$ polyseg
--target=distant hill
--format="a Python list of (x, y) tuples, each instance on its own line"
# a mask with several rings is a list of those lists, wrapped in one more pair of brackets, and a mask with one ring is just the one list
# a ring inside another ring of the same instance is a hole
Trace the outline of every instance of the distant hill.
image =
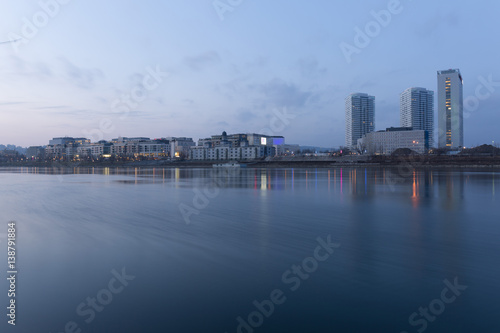
[(468, 149), (464, 149), (461, 153), (463, 155), (472, 155), (479, 156), (477, 155), (490, 156), (500, 156), (500, 148), (495, 147), (491, 145), (490, 145), (485, 144), (480, 146)]
[(26, 148), (19, 146), (12, 145), (10, 144), (6, 145), (0, 144), (0, 151), (7, 150), (11, 150), (16, 151), (20, 154), (24, 155), (26, 152), (27, 148)]

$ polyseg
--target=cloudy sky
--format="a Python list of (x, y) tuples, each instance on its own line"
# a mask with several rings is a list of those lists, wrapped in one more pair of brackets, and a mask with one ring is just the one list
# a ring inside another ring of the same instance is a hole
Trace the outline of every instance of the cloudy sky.
[(58, 136), (85, 136), (94, 139), (133, 136), (161, 137), (172, 136), (205, 137), (222, 132), (266, 132), (285, 136), (288, 143), (331, 147), (343, 145), (345, 128), (344, 99), (351, 92), (365, 92), (376, 96), (376, 130), (399, 125), (399, 93), (409, 87), (418, 86), (436, 90), (436, 70), (459, 67), (465, 80), (464, 94), (467, 100), (465, 127), (465, 142), (467, 146), (500, 141), (500, 58), (498, 17), (500, 2), (493, 0), (474, 2), (415, 0), (361, 0), (338, 1), (324, 0), (223, 0), (107, 1), (85, 0), (0, 0), (0, 42), (19, 39), (16, 43), (0, 44), (0, 143), (26, 146), (47, 144), (50, 138)]

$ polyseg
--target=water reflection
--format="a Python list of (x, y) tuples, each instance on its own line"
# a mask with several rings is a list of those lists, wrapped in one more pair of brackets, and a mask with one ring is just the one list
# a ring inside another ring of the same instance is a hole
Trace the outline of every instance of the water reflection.
[(443, 209), (450, 211), (458, 208), (461, 204), (463, 197), (465, 179), (463, 173), (459, 172), (447, 171), (449, 172), (437, 174), (438, 191), (438, 195)]
[[(73, 175), (98, 175), (109, 177), (111, 181), (115, 181), (113, 177), (120, 176), (120, 181), (127, 184), (139, 184), (160, 182), (164, 184), (170, 183), (177, 188), (188, 186), (220, 187), (225, 188), (251, 188), (263, 191), (304, 190), (308, 192), (335, 194), (358, 200), (366, 200), (373, 199), (379, 193), (394, 194), (411, 199), (414, 207), (418, 206), (424, 198), (439, 198), (443, 208), (447, 210), (453, 210), (460, 206), (466, 185), (471, 177), (480, 184), (489, 183), (492, 198), (495, 198), (495, 183), (500, 176), (500, 172), (467, 172), (442, 169), (415, 169), (405, 170), (397, 168), (343, 168), (321, 169), (290, 169), (212, 168), (113, 168), (77, 167), (71, 168), (49, 167), (23, 167), (19, 168), (0, 168), (0, 174), (12, 173), (57, 175), (59, 181), (66, 181), (64, 176)], [(123, 181), (123, 176), (131, 178)]]
[[(166, 312), (176, 332), (224, 332), (225, 327), (234, 327), (235, 317), (253, 310), (251, 300), (280, 285), (272, 286), (290, 266), (311, 254), (317, 236), (330, 234), (342, 243), (341, 249), (314, 274), (314, 281), (306, 281), (308, 292), (293, 294), (298, 300), (286, 304), (288, 311), (274, 317), (282, 326), (269, 332), (294, 331), (289, 319), (296, 314), (309, 314), (319, 295), (324, 306), (313, 308), (324, 318), (330, 318), (333, 310), (352, 324), (361, 326), (346, 331), (367, 332), (395, 318), (389, 314), (402, 310), (399, 315), (404, 322), (417, 305), (430, 300), (441, 290), (443, 279), (458, 276), (461, 282), (472, 286), (461, 303), (454, 305), (454, 318), (478, 317), (477, 303), (496, 304), (498, 268), (497, 259), (493, 254), (498, 253), (498, 211), (493, 201), (499, 172), (426, 169), (399, 170), (395, 168), (263, 169), (73, 168), (0, 168), (3, 188), (1, 206), (4, 216), (18, 220), (23, 228), (21, 260), (27, 269), (20, 301), (26, 317), (42, 319), (24, 332), (52, 331), (74, 316), (75, 306), (86, 297), (101, 289), (110, 269), (124, 266), (138, 277), (120, 300), (113, 303), (114, 312), (105, 312), (88, 328), (96, 332), (127, 331), (105, 326), (133, 316), (144, 319), (133, 326), (135, 332), (156, 332), (155, 323), (163, 324)], [(209, 202), (192, 217), (192, 224), (186, 225), (179, 211), (180, 202), (194, 208), (194, 190), (211, 193)], [(460, 332), (460, 322), (447, 330), (434, 325), (439, 332)], [(358, 313), (372, 314), (364, 328)], [(54, 309), (44, 308), (48, 295), (53, 298)], [(332, 327), (329, 319), (320, 323), (326, 327)], [(73, 314), (60, 315), (65, 308)], [(378, 331), (398, 331), (392, 327)], [(52, 296), (50, 290), (63, 290)], [(82, 292), (75, 295), (75, 284)], [(141, 309), (137, 304), (152, 305)], [(60, 272), (56, 279), (51, 272)]]
[(495, 195), (495, 173), (492, 173), (492, 194), (494, 198)]

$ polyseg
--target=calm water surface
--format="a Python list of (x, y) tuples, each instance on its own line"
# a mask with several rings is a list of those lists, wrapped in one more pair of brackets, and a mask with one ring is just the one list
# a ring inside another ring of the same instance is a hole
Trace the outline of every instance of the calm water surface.
[[(459, 332), (500, 332), (499, 312), (500, 244), (500, 173), (485, 171), (366, 169), (244, 169), (232, 171), (205, 169), (87, 169), (18, 168), (0, 170), (0, 212), (5, 225), (0, 232), (5, 275), (7, 270), (6, 257), (7, 221), (17, 221), (17, 258), (19, 271), (17, 285), (17, 326), (8, 325), (4, 309), (1, 332), (220, 332)], [(317, 238), (337, 244), (331, 254), (320, 245)], [(2, 305), (7, 306), (7, 281), (1, 283)], [(273, 293), (279, 302), (270, 308), (268, 301)], [(449, 288), (455, 283), (465, 287), (454, 292)], [(124, 273), (129, 277), (123, 283), (115, 278)]]

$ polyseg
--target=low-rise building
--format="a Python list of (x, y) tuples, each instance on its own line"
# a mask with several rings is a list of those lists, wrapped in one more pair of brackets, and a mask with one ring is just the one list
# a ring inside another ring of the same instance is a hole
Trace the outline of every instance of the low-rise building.
[(30, 146), (26, 151), (26, 158), (29, 160), (34, 160), (43, 159), (45, 156), (45, 148), (40, 146)]
[(90, 144), (90, 139), (84, 138), (63, 137), (62, 137), (57, 137), (59, 138), (54, 138), (49, 141), (49, 145), (59, 145), (74, 144), (81, 145), (86, 144)]
[(190, 151), (190, 159), (195, 160), (249, 160), (263, 158), (269, 156), (276, 156), (276, 151), (275, 147), (271, 146), (259, 146), (237, 147), (223, 147), (207, 148), (198, 146), (196, 147), (192, 147)]
[(403, 148), (408, 148), (420, 154), (426, 154), (429, 150), (429, 133), (424, 130), (414, 130), (410, 127), (400, 127), (396, 128), (392, 127), (382, 131), (367, 133), (363, 138), (358, 139), (358, 149), (361, 153), (387, 155), (393, 153), (396, 149)]
[(61, 159), (65, 157), (66, 153), (66, 149), (65, 145), (59, 144), (55, 145), (48, 145), (45, 150), (45, 154), (47, 158), (56, 159)]
[(300, 146), (296, 144), (285, 144), (277, 146), (277, 155), (293, 155), (297, 154), (300, 150)]
[(229, 160), (252, 159), (260, 158), (270, 156), (275, 156), (284, 151), (285, 139), (283, 136), (271, 136), (253, 133), (247, 134), (228, 134), (224, 131), (221, 135), (215, 135), (210, 138), (198, 139), (198, 147), (191, 147), (189, 155), (191, 159), (200, 160), (204, 159), (209, 160)]
[(170, 157), (172, 158), (177, 157), (175, 158), (182, 157), (189, 157), (191, 148), (196, 146), (196, 145), (192, 138), (180, 137), (167, 137), (160, 140), (164, 140), (169, 143), (170, 147)]

